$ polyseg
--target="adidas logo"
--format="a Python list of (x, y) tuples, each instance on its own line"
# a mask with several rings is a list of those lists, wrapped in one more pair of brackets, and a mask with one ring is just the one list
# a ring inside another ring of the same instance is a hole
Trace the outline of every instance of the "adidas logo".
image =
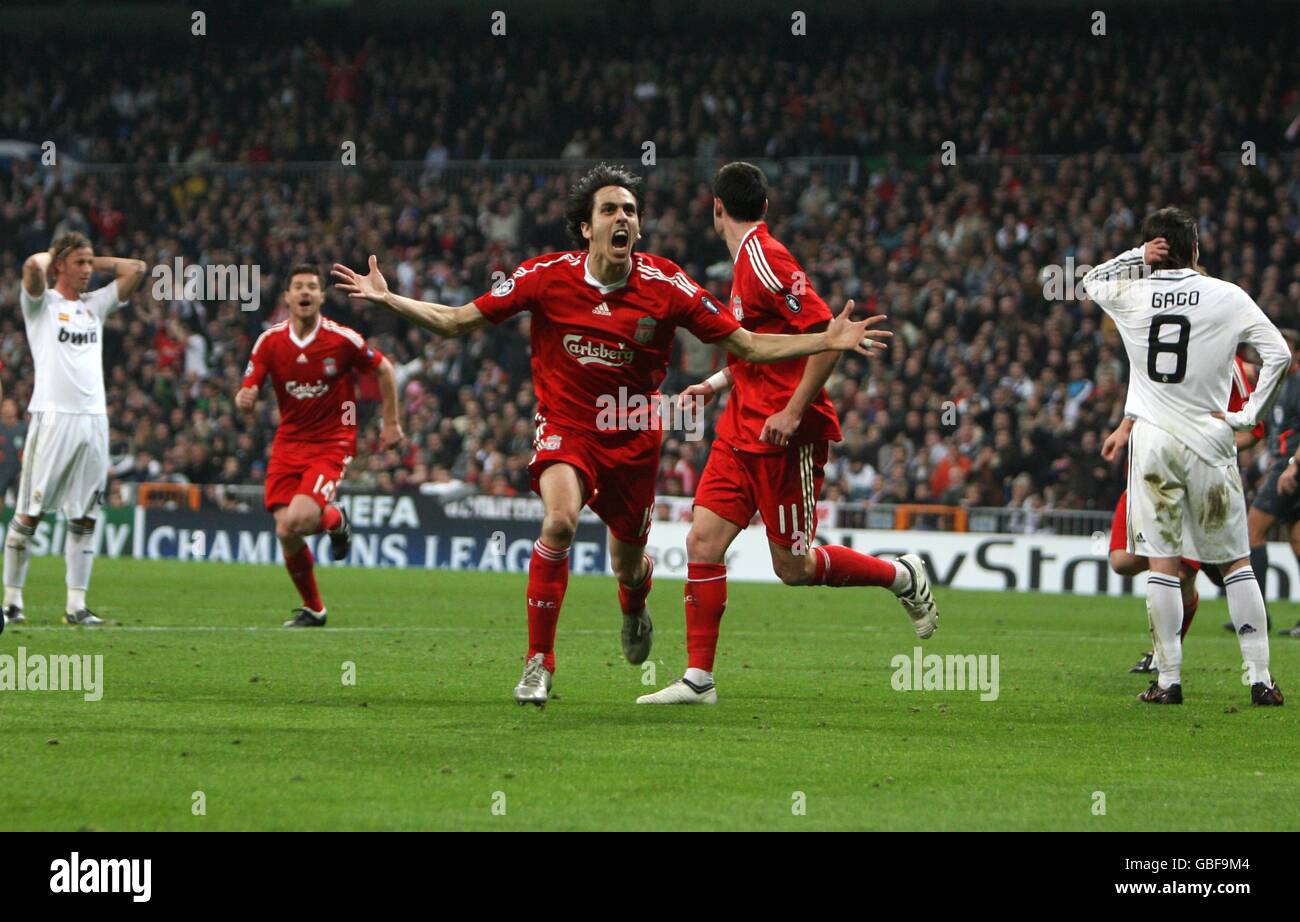
[(593, 309), (592, 315), (609, 317), (613, 315), (605, 302), (602, 302)]
[(304, 353), (300, 353), (296, 361), (297, 363), (302, 364), (307, 364), (308, 360)]
[(1140, 542), (1144, 542), (1145, 540), (1144, 536), (1140, 531), (1135, 534), (1135, 541)]
[(1238, 632), (1239, 636), (1243, 636), (1249, 633), (1255, 633), (1256, 631), (1253, 626), (1248, 623), (1242, 625)]

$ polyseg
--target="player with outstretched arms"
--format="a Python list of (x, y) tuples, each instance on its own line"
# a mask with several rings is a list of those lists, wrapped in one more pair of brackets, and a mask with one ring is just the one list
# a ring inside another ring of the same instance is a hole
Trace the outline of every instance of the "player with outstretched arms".
[(333, 273), (341, 290), (380, 305), (442, 336), (459, 336), (530, 310), (531, 314), (532, 371), (537, 400), (535, 451), (529, 467), (534, 490), (543, 498), (544, 520), (529, 563), (527, 602), (529, 640), (523, 675), (514, 692), (515, 701), (543, 706), (549, 699), (555, 665), (554, 638), (569, 575), (569, 553), (582, 507), (587, 504), (608, 526), (610, 554), (623, 617), (621, 642), (627, 661), (639, 665), (649, 656), (653, 630), (646, 603), (652, 580), (652, 565), (644, 550), (653, 514), (661, 434), (659, 426), (602, 425), (601, 406), (620, 393), (655, 406), (677, 327), (755, 362), (773, 362), (832, 349), (868, 353), (874, 342), (890, 334), (872, 329), (882, 318), (850, 322), (852, 303), (820, 333), (791, 336), (751, 334), (670, 260), (634, 251), (644, 210), (640, 178), (603, 164), (586, 173), (571, 190), (565, 214), (569, 232), (580, 249), (531, 258), (474, 302), (458, 307), (416, 301), (391, 292), (372, 255), (367, 276), (337, 264)]
[[(1269, 648), (1264, 601), (1250, 564), (1244, 495), (1237, 464), (1234, 430), (1252, 430), (1275, 398), (1292, 356), (1280, 332), (1240, 287), (1196, 272), (1199, 253), (1196, 222), (1178, 208), (1164, 208), (1145, 218), (1141, 233), (1148, 242), (1094, 268), (1083, 279), (1084, 290), (1114, 319), (1131, 362), (1125, 414), (1135, 419), (1129, 438), (1127, 550), (1149, 559), (1147, 598), (1158, 678), (1140, 698), (1150, 704), (1182, 703), (1180, 627), (1183, 619), (1179, 568), (1181, 556), (1220, 566), (1230, 613), (1250, 676), (1252, 703), (1281, 706), (1284, 697), (1269, 673)], [(1241, 410), (1225, 414), (1235, 354), (1243, 341), (1254, 347), (1262, 362), (1257, 386)]]
[[(29, 560), (29, 543), (43, 515), (54, 509), (68, 519), (65, 547), (67, 597), (64, 621), (70, 625), (95, 626), (104, 623), (85, 604), (95, 553), (95, 511), (102, 503), (109, 465), (109, 442), (103, 367), (103, 325), (108, 315), (126, 304), (146, 275), (146, 263), (137, 259), (96, 256), (88, 238), (76, 232), (61, 235), (47, 252), (34, 254), (24, 262), (20, 296), (22, 314), (35, 368), (35, 383), (28, 411), (32, 417), (25, 442), (15, 514), (9, 523), (5, 545), (3, 621), (23, 623), (23, 592)], [(114, 273), (115, 279), (102, 288), (87, 292), (93, 273)]]
[[(730, 395), (695, 496), (692, 526), (687, 539), (688, 578), (684, 589), (688, 666), (683, 678), (654, 693), (637, 698), (639, 704), (713, 704), (718, 700), (712, 672), (727, 595), (726, 551), (758, 512), (765, 524), (774, 571), (787, 586), (884, 587), (900, 600), (922, 640), (937, 630), (938, 614), (923, 561), (913, 553), (888, 561), (836, 545), (815, 545), (818, 501), (830, 442), (842, 440), (838, 417), (824, 389), (839, 356), (832, 352), (762, 366), (731, 355), (726, 370), (688, 389), (683, 396), (709, 398), (729, 388)], [(747, 162), (723, 165), (713, 179), (715, 231), (724, 239), (734, 263), (730, 308), (737, 320), (753, 332), (796, 334), (824, 328), (833, 315), (811, 286), (802, 267), (767, 228), (768, 182), (761, 169)]]
[(315, 579), (313, 553), (303, 538), (326, 531), (334, 561), (346, 560), (351, 547), (351, 528), (345, 512), (332, 501), (356, 450), (357, 415), (352, 378), (353, 372), (378, 373), (382, 405), (381, 445), (386, 448), (399, 444), (403, 437), (398, 411), (396, 378), (393, 364), (356, 331), (323, 316), (324, 278), (318, 267), (303, 264), (290, 270), (287, 296), (290, 318), (264, 330), (254, 345), (235, 404), (241, 411), (253, 411), (261, 384), (270, 375), (281, 417), (264, 483), (264, 505), (273, 516), (286, 567), (303, 603), (283, 626), (292, 628), (324, 626), (328, 616)]

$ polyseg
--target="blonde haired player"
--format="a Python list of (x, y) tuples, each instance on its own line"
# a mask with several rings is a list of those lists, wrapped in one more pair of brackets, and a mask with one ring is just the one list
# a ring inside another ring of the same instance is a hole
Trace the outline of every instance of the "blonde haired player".
[[(147, 265), (141, 260), (94, 255), (90, 241), (80, 233), (66, 233), (56, 239), (48, 252), (34, 254), (24, 262), (20, 304), (35, 367), (35, 384), (28, 410), (32, 417), (26, 438), (15, 514), (9, 524), (5, 543), (3, 619), (11, 624), (24, 622), (22, 594), (29, 561), (29, 542), (43, 515), (55, 509), (69, 520), (65, 546), (67, 598), (65, 621), (72, 625), (95, 626), (103, 623), (85, 604), (95, 553), (95, 509), (102, 504), (109, 462), (108, 428), (103, 367), (103, 322), (111, 312), (125, 305), (145, 277)], [(94, 272), (113, 272), (116, 278), (107, 285), (89, 293), (88, 288)]]
[[(1182, 556), (1221, 567), (1230, 615), (1250, 674), (1252, 704), (1281, 706), (1284, 697), (1269, 673), (1269, 651), (1264, 600), (1248, 559), (1249, 547), (1243, 491), (1237, 464), (1234, 430), (1253, 429), (1274, 398), (1292, 357), (1282, 335), (1241, 287), (1196, 272), (1199, 254), (1196, 222), (1178, 208), (1164, 208), (1148, 216), (1141, 227), (1146, 243), (1092, 269), (1082, 281), (1087, 294), (1115, 320), (1131, 364), (1125, 415), (1135, 419), (1129, 440), (1127, 551), (1150, 559), (1147, 598), (1158, 678), (1140, 698), (1148, 704), (1182, 704), (1180, 628), (1183, 620), (1179, 565)], [(1236, 351), (1242, 341), (1254, 347), (1262, 361), (1257, 387), (1240, 410), (1225, 414)]]

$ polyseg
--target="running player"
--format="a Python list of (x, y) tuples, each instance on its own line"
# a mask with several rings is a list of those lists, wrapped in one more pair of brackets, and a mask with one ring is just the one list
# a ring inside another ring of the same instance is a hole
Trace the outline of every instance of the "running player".
[(388, 359), (368, 344), (358, 332), (322, 316), (324, 277), (316, 266), (298, 265), (290, 271), (288, 289), (289, 319), (265, 329), (255, 344), (235, 401), (239, 409), (252, 412), (260, 388), (268, 373), (272, 379), (281, 421), (275, 437), (264, 486), (264, 505), (273, 515), (285, 565), (303, 603), (283, 626), (292, 628), (324, 626), (328, 616), (315, 579), (313, 554), (303, 538), (326, 531), (334, 561), (346, 560), (351, 544), (351, 528), (345, 512), (332, 501), (355, 451), (357, 426), (352, 371), (378, 373), (382, 405), (381, 445), (386, 448), (400, 444), (403, 434), (398, 414), (395, 370)]
[[(1113, 515), (1109, 559), (1111, 570), (1122, 576), (1135, 576), (1148, 570), (1148, 560), (1127, 550), (1127, 515), (1128, 493), (1126, 489), (1119, 498)], [(1180, 563), (1180, 576), (1183, 609), (1180, 641), (1184, 640), (1199, 605), (1199, 595), (1195, 588), (1196, 574), (1203, 569), (1212, 582), (1221, 587), (1224, 579), (1218, 567), (1212, 564), (1203, 566), (1197, 561), (1183, 558)], [(1253, 388), (1246, 363), (1239, 357), (1234, 357), (1232, 387), (1227, 409), (1234, 413), (1243, 407)], [(1134, 422), (1132, 417), (1126, 417), (1104, 441), (1101, 454), (1106, 461), (1114, 461), (1127, 445)], [(1234, 439), (1239, 452), (1251, 447), (1264, 437), (1264, 422), (1259, 422), (1253, 430), (1234, 432)], [(1129, 671), (1138, 674), (1155, 673), (1153, 650), (1146, 653)]]
[[(61, 235), (47, 252), (34, 254), (24, 261), (20, 303), (35, 367), (35, 383), (28, 409), (31, 420), (25, 443), (15, 515), (9, 523), (5, 547), (3, 621), (23, 623), (23, 592), (29, 560), (29, 543), (42, 517), (51, 510), (62, 512), (68, 521), (65, 549), (67, 596), (64, 621), (70, 625), (95, 626), (104, 623), (85, 605), (95, 554), (95, 511), (103, 502), (109, 463), (109, 442), (103, 367), (103, 323), (110, 313), (125, 305), (146, 275), (146, 263), (137, 259), (96, 256), (87, 237), (74, 232)], [(114, 281), (92, 292), (87, 292), (93, 273), (114, 273)]]
[[(1130, 360), (1131, 372), (1125, 413), (1136, 418), (1130, 437), (1127, 549), (1150, 560), (1147, 597), (1158, 677), (1139, 698), (1151, 704), (1181, 704), (1181, 585), (1178, 578), (1181, 556), (1221, 565), (1230, 615), (1236, 628), (1241, 653), (1250, 673), (1252, 704), (1281, 706), (1284, 697), (1270, 675), (1265, 605), (1249, 561), (1245, 509), (1233, 431), (1253, 429), (1272, 401), (1292, 358), (1284, 338), (1250, 297), (1236, 285), (1198, 273), (1197, 222), (1181, 209), (1164, 208), (1147, 217), (1141, 230), (1148, 242), (1092, 269), (1082, 281), (1087, 294), (1115, 320)], [(1226, 415), (1221, 409), (1229, 394), (1233, 357), (1242, 341), (1254, 347), (1263, 362), (1257, 387), (1241, 410)]]
[(620, 405), (657, 404), (677, 326), (752, 361), (772, 362), (831, 349), (868, 352), (873, 342), (890, 334), (868, 329), (883, 318), (851, 323), (852, 303), (820, 333), (791, 336), (751, 334), (670, 260), (634, 252), (644, 209), (640, 178), (603, 164), (586, 173), (571, 190), (565, 214), (569, 232), (580, 249), (530, 258), (487, 293), (459, 308), (404, 298), (390, 291), (373, 255), (365, 277), (340, 264), (333, 268), (339, 287), (353, 297), (370, 300), (442, 336), (459, 336), (531, 310), (532, 369), (537, 401), (535, 452), (529, 467), (533, 488), (543, 499), (544, 519), (529, 565), (527, 600), (529, 643), (523, 675), (514, 692), (516, 702), (546, 705), (555, 668), (554, 640), (569, 573), (568, 556), (582, 506), (589, 505), (608, 527), (610, 554), (623, 617), (622, 644), (625, 657), (636, 665), (649, 657), (653, 635), (646, 600), (651, 588), (652, 565), (644, 550), (653, 513), (661, 434), (659, 426), (605, 425), (600, 408), (621, 394)]
[[(765, 524), (774, 571), (787, 586), (884, 587), (901, 601), (919, 637), (926, 639), (937, 629), (938, 614), (922, 559), (912, 554), (886, 561), (842, 546), (813, 545), (817, 526), (816, 503), (821, 490), (829, 442), (842, 440), (838, 417), (823, 387), (838, 360), (838, 353), (830, 352), (761, 367), (733, 354), (726, 370), (684, 392), (708, 399), (724, 389), (732, 389), (695, 496), (692, 527), (687, 539), (688, 578), (684, 589), (688, 666), (684, 677), (657, 692), (637, 698), (639, 704), (713, 704), (718, 700), (712, 672), (727, 595), (725, 554), (758, 511)], [(730, 309), (746, 329), (761, 333), (799, 334), (826, 327), (832, 312), (812, 288), (802, 267), (770, 233), (764, 219), (768, 206), (768, 183), (761, 169), (747, 162), (733, 162), (722, 167), (713, 179), (715, 231), (724, 239), (734, 263)]]

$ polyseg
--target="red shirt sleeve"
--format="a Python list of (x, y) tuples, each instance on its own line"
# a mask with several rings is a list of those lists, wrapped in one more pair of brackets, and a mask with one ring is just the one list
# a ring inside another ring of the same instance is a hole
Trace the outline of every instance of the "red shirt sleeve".
[(271, 349), (267, 336), (263, 333), (255, 344), (251, 355), (244, 372), (242, 386), (259, 390), (270, 370), (270, 353)]
[(768, 311), (779, 314), (800, 333), (819, 332), (833, 319), (830, 309), (813, 288), (805, 272), (789, 254), (781, 250), (760, 250), (762, 265), (755, 264), (751, 266), (761, 281), (767, 279), (762, 286), (763, 295), (762, 304)]
[(677, 324), (685, 328), (702, 342), (711, 344), (728, 336), (741, 327), (730, 311), (723, 311), (721, 307), (705, 288), (679, 272), (695, 289), (693, 295), (677, 289), (680, 293), (674, 316)]
[(381, 351), (368, 343), (363, 343), (363, 345), (355, 350), (352, 359), (352, 367), (365, 371), (372, 371), (378, 368), (385, 358)]
[(508, 277), (499, 282), (473, 302), (491, 323), (497, 324), (524, 311), (532, 310), (537, 302), (541, 287), (540, 271), (536, 264), (546, 257), (539, 257), (523, 263)]

